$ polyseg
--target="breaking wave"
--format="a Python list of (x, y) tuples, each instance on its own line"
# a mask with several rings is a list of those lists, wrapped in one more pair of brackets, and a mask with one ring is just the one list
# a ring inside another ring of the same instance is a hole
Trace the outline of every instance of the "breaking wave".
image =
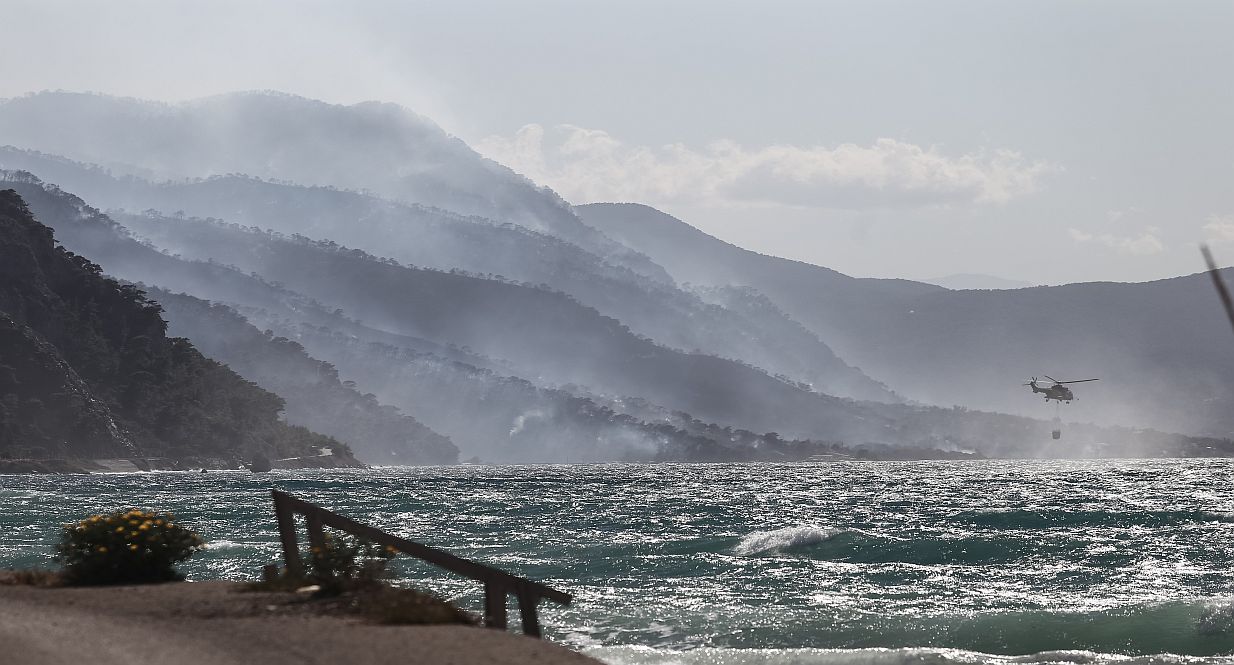
[(775, 552), (805, 547), (823, 542), (844, 531), (843, 530), (815, 526), (794, 526), (768, 531), (756, 531), (745, 536), (734, 548), (735, 553), (742, 556), (750, 556), (764, 553)]

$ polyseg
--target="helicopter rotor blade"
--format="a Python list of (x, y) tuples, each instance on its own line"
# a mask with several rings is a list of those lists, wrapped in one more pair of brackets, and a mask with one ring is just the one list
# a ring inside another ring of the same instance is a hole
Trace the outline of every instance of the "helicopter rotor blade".
[(1101, 379), (1098, 378), (1092, 378), (1094, 379), (1076, 380), (1059, 382), (1057, 383), (1063, 384), (1067, 384), (1085, 382), (1097, 381)]
[(1045, 378), (1051, 381), (1056, 383), (1060, 383), (1059, 381), (1053, 378), (1048, 375), (1043, 375)]

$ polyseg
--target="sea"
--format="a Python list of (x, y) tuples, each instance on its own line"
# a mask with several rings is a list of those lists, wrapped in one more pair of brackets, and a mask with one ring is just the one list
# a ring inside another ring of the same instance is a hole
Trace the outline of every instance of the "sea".
[[(1234, 663), (1234, 461), (1216, 459), (1171, 460), (832, 462), (781, 464), (635, 464), (409, 467), (356, 470), (0, 476), (0, 567), (54, 566), (53, 547), (63, 523), (115, 508), (137, 507), (171, 511), (206, 538), (209, 547), (181, 567), (190, 579), (251, 579), (280, 556), (269, 490), (274, 487), (393, 533), (541, 581), (575, 596), (569, 607), (543, 600), (539, 608), (547, 637), (611, 664), (754, 665), (1061, 663)], [(479, 613), (483, 594), (479, 584), (401, 557), (392, 568), (401, 583), (427, 589)]]

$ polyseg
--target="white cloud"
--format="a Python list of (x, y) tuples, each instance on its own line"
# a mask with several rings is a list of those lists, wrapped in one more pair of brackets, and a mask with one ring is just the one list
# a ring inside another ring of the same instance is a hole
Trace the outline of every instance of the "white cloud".
[(833, 148), (776, 145), (751, 151), (731, 141), (717, 141), (700, 150), (677, 143), (656, 148), (628, 145), (604, 131), (564, 125), (548, 129), (533, 123), (522, 128), (512, 137), (489, 136), (476, 146), (482, 153), (551, 188), (572, 202), (617, 201), (733, 203), (768, 203), (821, 208), (911, 207), (954, 204), (1001, 203), (1035, 191), (1042, 176), (1057, 168), (1043, 162), (1028, 162), (1018, 153), (999, 149), (949, 157), (935, 149), (885, 138), (866, 146), (843, 144)]
[(1122, 254), (1137, 256), (1146, 256), (1158, 254), (1165, 250), (1165, 246), (1159, 237), (1160, 229), (1153, 227), (1148, 227), (1139, 233), (1130, 235), (1118, 235), (1106, 233), (1100, 234), (1091, 234), (1075, 228), (1068, 229), (1069, 236), (1078, 244), (1094, 243), (1113, 249)]
[(1214, 214), (1208, 217), (1205, 224), (1202, 228), (1206, 238), (1210, 243), (1217, 244), (1224, 244), (1234, 242), (1234, 215), (1229, 215), (1221, 216)]

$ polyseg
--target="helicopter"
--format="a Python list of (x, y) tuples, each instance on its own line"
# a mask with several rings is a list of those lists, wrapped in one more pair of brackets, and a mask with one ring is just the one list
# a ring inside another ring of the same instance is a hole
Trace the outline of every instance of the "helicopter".
[(1100, 379), (1090, 379), (1066, 381), (1060, 381), (1047, 375), (1042, 375), (1048, 380), (1054, 382), (1054, 385), (1044, 388), (1037, 385), (1038, 379), (1033, 376), (1029, 383), (1022, 384), (1032, 388), (1033, 393), (1044, 393), (1044, 398), (1047, 402), (1052, 399), (1061, 403), (1063, 402), (1070, 403), (1073, 399), (1077, 399), (1071, 389), (1065, 386), (1068, 384), (1095, 381)]

